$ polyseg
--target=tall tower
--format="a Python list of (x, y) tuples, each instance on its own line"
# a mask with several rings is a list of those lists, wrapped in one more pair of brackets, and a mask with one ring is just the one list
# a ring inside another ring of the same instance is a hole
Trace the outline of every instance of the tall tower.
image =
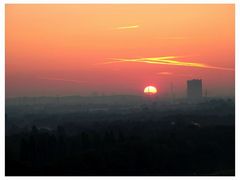
[(170, 87), (171, 96), (171, 100), (174, 101), (175, 101), (174, 87), (172, 82), (171, 84)]
[(202, 96), (202, 80), (200, 79), (191, 79), (193, 80), (188, 80), (187, 83), (187, 97), (190, 99), (200, 99)]

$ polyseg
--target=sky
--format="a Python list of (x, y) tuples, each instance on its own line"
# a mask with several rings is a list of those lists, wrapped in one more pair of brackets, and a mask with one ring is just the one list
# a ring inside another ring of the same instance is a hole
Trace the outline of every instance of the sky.
[(172, 88), (177, 97), (186, 97), (186, 81), (190, 79), (202, 79), (204, 92), (207, 90), (208, 96), (233, 96), (235, 87), (235, 42), (234, 5), (228, 4), (186, 4), (170, 5), (166, 4), (138, 5), (124, 4), (120, 5), (92, 4), (53, 5), (25, 4), (8, 4), (5, 8), (5, 31), (6, 97), (27, 96), (51, 96), (103, 94), (107, 95), (120, 94), (131, 94), (142, 95), (145, 87), (149, 85), (156, 86), (159, 96), (168, 97)]

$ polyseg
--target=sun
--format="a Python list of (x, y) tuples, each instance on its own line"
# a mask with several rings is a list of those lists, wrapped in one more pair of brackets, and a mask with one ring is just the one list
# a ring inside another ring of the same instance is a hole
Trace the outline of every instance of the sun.
[(148, 95), (153, 95), (157, 93), (157, 88), (153, 86), (148, 86), (144, 88), (144, 93)]

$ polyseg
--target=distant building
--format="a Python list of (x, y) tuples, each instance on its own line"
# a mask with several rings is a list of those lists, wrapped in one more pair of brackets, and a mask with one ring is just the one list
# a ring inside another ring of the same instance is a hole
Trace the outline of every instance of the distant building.
[(200, 79), (191, 79), (193, 80), (188, 80), (187, 83), (187, 97), (190, 99), (198, 99), (202, 97), (202, 80)]

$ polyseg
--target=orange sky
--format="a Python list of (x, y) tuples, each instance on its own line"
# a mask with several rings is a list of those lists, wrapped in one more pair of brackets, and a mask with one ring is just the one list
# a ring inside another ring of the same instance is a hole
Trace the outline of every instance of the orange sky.
[(109, 94), (141, 94), (146, 85), (155, 85), (158, 89), (159, 95), (166, 96), (170, 90), (170, 84), (173, 84), (175, 93), (179, 96), (185, 96), (186, 80), (194, 78), (202, 78), (204, 89), (208, 89), (209, 96), (222, 95), (234, 95), (234, 67), (235, 59), (234, 5), (185, 5), (180, 5), (6, 5), (6, 96), (75, 95), (89, 95), (94, 92)]

